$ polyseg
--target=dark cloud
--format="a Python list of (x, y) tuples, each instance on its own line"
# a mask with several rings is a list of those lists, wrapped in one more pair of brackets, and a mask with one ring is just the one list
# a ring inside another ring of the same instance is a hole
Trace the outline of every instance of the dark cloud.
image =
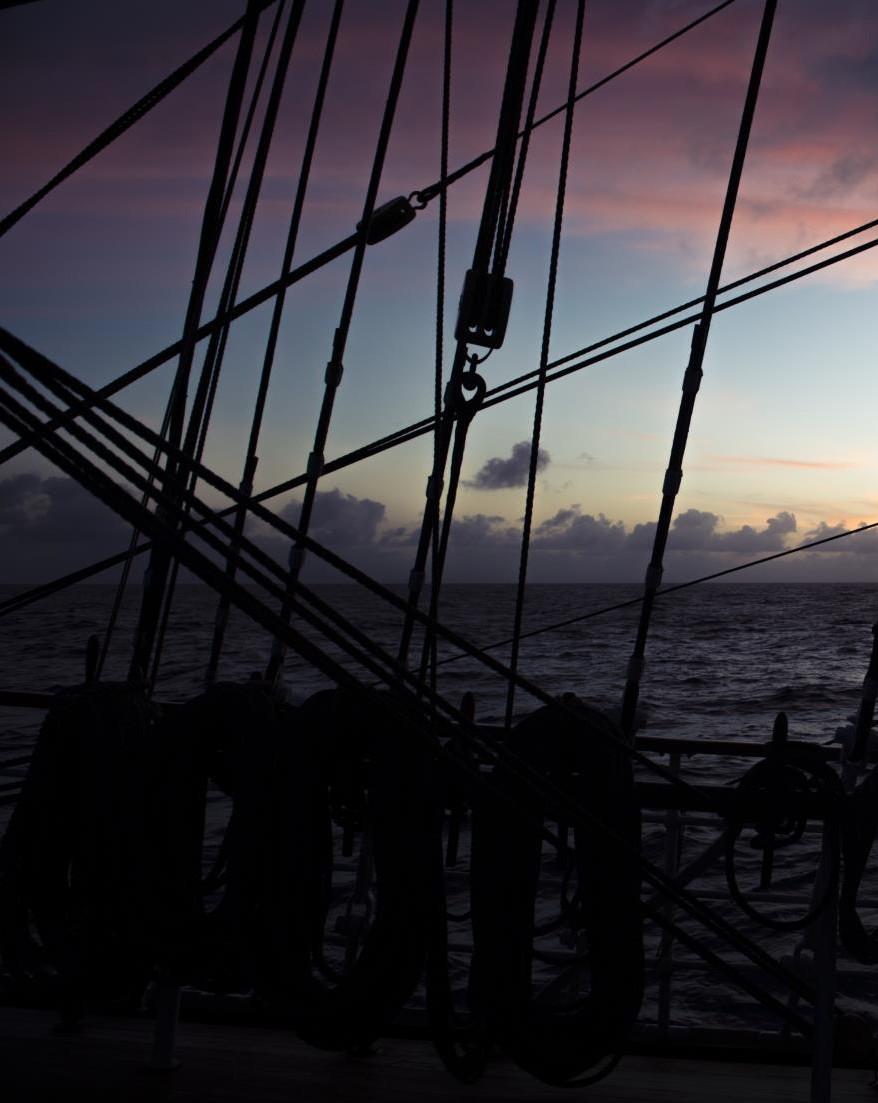
[(583, 514), (577, 505), (559, 511), (551, 518), (541, 523), (534, 532), (533, 548), (552, 551), (568, 551), (588, 555), (617, 552), (623, 549), (627, 538), (623, 522), (611, 522), (602, 513), (596, 517), (590, 514)]
[(519, 531), (505, 524), (505, 519), (500, 516), (492, 516), (481, 514), (464, 516), (455, 522), (452, 532), (452, 538), (457, 545), (463, 547), (508, 546), (516, 544), (519, 538)]
[[(129, 527), (74, 481), (64, 477), (24, 473), (0, 481), (0, 582), (42, 582), (126, 548)], [(657, 527), (653, 521), (627, 526), (602, 514), (586, 513), (574, 502), (536, 524), (532, 535), (530, 577), (532, 581), (634, 581), (642, 577)], [(688, 508), (674, 518), (666, 555), (667, 577), (691, 578), (805, 542), (837, 535), (854, 527), (846, 522), (823, 522), (798, 537), (796, 516), (785, 510), (768, 517), (763, 525), (725, 529), (718, 513)], [(316, 539), (382, 581), (399, 582), (408, 576), (419, 531), (418, 519), (391, 527), (386, 524), (386, 507), (382, 502), (334, 489), (318, 492), (310, 531)], [(518, 568), (521, 526), (499, 514), (477, 513), (457, 516), (451, 531), (448, 581), (512, 581)], [(871, 577), (878, 562), (878, 531), (870, 531), (784, 561), (783, 573), (798, 580)], [(256, 521), (247, 530), (279, 562), (285, 562), (288, 541)], [(337, 577), (313, 555), (306, 566), (307, 578), (319, 581)], [(296, 523), (302, 505), (298, 501), (289, 503), (280, 514)]]
[(45, 513), (50, 505), (50, 498), (42, 490), (43, 481), (39, 476), (32, 473), (23, 473), (0, 481), (0, 527), (25, 523)]
[(876, 174), (878, 170), (878, 156), (871, 153), (853, 152), (839, 157), (823, 170), (807, 186), (796, 189), (796, 195), (801, 198), (819, 200), (843, 197), (853, 189)]
[[(526, 486), (528, 479), (531, 451), (531, 444), (527, 440), (514, 444), (509, 458), (496, 457), (488, 459), (471, 481), (465, 481), (464, 485), (474, 489), (488, 490)], [(536, 468), (538, 472), (544, 470), (550, 462), (550, 457), (547, 451), (540, 448), (537, 454), (537, 463)]]
[[(386, 508), (383, 503), (341, 492), (337, 487), (330, 491), (317, 492), (309, 533), (316, 539), (332, 548), (374, 545), (378, 540), (378, 530), (385, 517)], [(301, 509), (301, 502), (295, 501), (285, 506), (280, 515), (296, 525)]]
[(59, 476), (44, 477), (34, 473), (24, 473), (0, 480), (0, 581), (40, 580), (75, 569), (125, 548), (130, 530), (126, 523), (72, 479)]

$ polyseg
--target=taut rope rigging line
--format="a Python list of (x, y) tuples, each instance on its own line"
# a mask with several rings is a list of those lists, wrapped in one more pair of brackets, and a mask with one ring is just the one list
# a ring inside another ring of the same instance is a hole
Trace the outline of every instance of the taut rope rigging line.
[[(425, 578), (425, 569), (440, 511), (438, 503), (445, 489), (443, 533), (447, 533), (453, 511), (467, 427), (485, 392), (485, 382), (475, 369), (479, 358), (467, 348), (473, 343), (485, 346), (502, 343), (505, 321), (502, 307), (497, 310), (506, 289), (511, 295), (511, 283), (503, 277), (505, 257), (492, 257), (498, 237), (503, 231), (500, 220), (504, 213), (504, 198), (512, 180), (517, 139), (538, 6), (534, 0), (518, 0), (512, 33), (498, 122), (494, 154), (486, 187), (471, 265), (465, 277), (455, 333), (456, 345), (443, 400), (443, 411), (435, 438), (433, 464), (427, 481), (423, 513), (414, 559), (408, 581), (409, 610), (405, 616), (399, 647), (400, 662), (406, 666), (414, 624), (413, 612), (417, 607)], [(444, 549), (440, 535), (438, 562), (433, 565), (433, 583), (441, 585)], [(451, 451), (451, 469), (447, 488), (443, 485)], [(466, 398), (467, 390), (473, 392), (471, 399)]]
[[(499, 276), (505, 272), (527, 159), (534, 119), (542, 82), (555, 11), (555, 0), (548, 0), (532, 79), (525, 124), (511, 188), (508, 181), (502, 191), (502, 198), (495, 239), (492, 272)], [(470, 419), (478, 412), (477, 404), (471, 401), (460, 413), (456, 427), (443, 519), (441, 498), (438, 493), (429, 496), (426, 509), (431, 509), (431, 583), (429, 608), (431, 620), (437, 620), (442, 577)], [(441, 394), (437, 393), (438, 406), (434, 403), (435, 424), (433, 458), (434, 473), (442, 462), (442, 423)], [(423, 672), (431, 652), (435, 649), (435, 637), (428, 631), (423, 642), (421, 667)], [(446, 188), (439, 192), (440, 201), (446, 199)]]
[[(168, 440), (175, 447), (183, 441), (187, 389), (197, 342), (197, 331), (209, 280), (222, 230), (222, 214), (234, 152), (235, 138), (246, 87), (260, 10), (254, 3), (249, 2), (229, 83), (210, 186), (205, 203), (194, 274), (180, 344), (180, 354), (169, 401)], [(170, 561), (165, 549), (153, 547), (144, 577), (143, 594), (130, 667), (132, 678), (145, 677), (149, 668)], [(178, 499), (188, 472), (168, 457), (162, 480), (172, 499)]]
[[(567, 180), (571, 145), (575, 98), (582, 44), (584, 13), (584, 0), (579, 0), (570, 62), (568, 104), (565, 116), (556, 194), (556, 199), (541, 345), (540, 360), (531, 438), (525, 508), (520, 546), (520, 557), (513, 622), (513, 640), (509, 663), (513, 674), (518, 668), (519, 645), (526, 588), (528, 561), (534, 505), (547, 369), (548, 364)], [(515, 690), (514, 679), (508, 681), (505, 720), (506, 728), (511, 727), (514, 712)]]
[[(225, 326), (211, 334), (204, 360), (199, 386), (190, 416), (190, 429), (186, 442), (191, 441), (201, 421), (201, 430), (195, 450), (196, 459), (201, 458), (229, 327)], [(286, 0), (280, 0), (270, 30), (260, 66), (250, 97), (249, 105), (229, 173), (219, 219), (220, 226), (224, 225), (268, 68)], [(257, 196), (250, 186), (244, 202), (219, 302), (221, 313), (234, 304), (234, 296), (242, 266)], [(140, 533), (134, 528), (129, 545), (129, 553), (116, 589), (116, 594), (104, 635), (96, 671), (99, 678), (107, 657), (117, 619), (127, 587), (135, 549)], [(150, 685), (155, 684), (162, 646), (176, 583), (177, 566), (173, 564), (157, 634)], [(173, 395), (166, 405), (160, 436), (164, 439), (168, 432), (173, 406)], [(159, 471), (160, 454), (157, 450), (154, 457), (156, 477)], [(250, 185), (256, 169), (255, 161)]]
[[(243, 27), (249, 15), (240, 18), (153, 88), (100, 134), (51, 179), (0, 221), (0, 238), (6, 233), (46, 196), (59, 185), (87, 163), (148, 113), (214, 54), (224, 43)], [(275, 4), (278, 0), (257, 0), (256, 6), (260, 11)]]
[[(437, 235), (436, 314), (434, 360), (433, 429), (433, 465), (437, 464), (441, 430), (444, 363), (447, 222), (447, 193), (444, 188), (439, 195)], [(440, 137), (440, 178), (444, 180), (448, 173), (454, 9), (453, 0), (445, 0)], [(439, 584), (439, 544), (440, 502), (437, 496), (433, 501), (433, 533), (431, 553), (431, 587), (429, 613), (431, 621), (438, 620)], [(429, 628), (425, 634), (422, 658), (421, 678), (426, 678), (428, 662), (432, 690), (436, 691), (436, 636)]]
[[(221, 294), (221, 309), (225, 310), (234, 305), (241, 279), (285, 83), (304, 8), (304, 0), (293, 0), (279, 51), (272, 83), (241, 209), (238, 226)], [(203, 453), (230, 327), (226, 326), (210, 338), (189, 419), (183, 453), (200, 461)], [(176, 561), (172, 567), (157, 637), (149, 685), (155, 686), (164, 637), (170, 615), (178, 571)], [(283, 8), (282, 4), (266, 50), (262, 76), (271, 53), (273, 40)], [(185, 472), (180, 475), (194, 481), (198, 477), (193, 473)], [(254, 104), (259, 93), (254, 89)]]
[(682, 464), (696, 398), (702, 375), (702, 366), (735, 207), (776, 9), (776, 0), (766, 0), (718, 231), (700, 318), (694, 329), (690, 357), (683, 380), (682, 393), (668, 466), (662, 489), (662, 500), (644, 585), (644, 595), (634, 648), (629, 663), (622, 705), (622, 730), (628, 738), (633, 738), (636, 708), (653, 603), (661, 581), (664, 553), (670, 528), (674, 506), (683, 475)]
[[(420, 0), (408, 0), (395, 58), (386, 101), (363, 205), (361, 221), (362, 233), (357, 237), (338, 325), (334, 334), (330, 357), (324, 374), (324, 390), (312, 448), (308, 460), (307, 477), (298, 523), (301, 536), (290, 549), (287, 589), (288, 599), (294, 595), (305, 554), (300, 538), (307, 536), (317, 492), (317, 486), (324, 464), (324, 453), (337, 391), (342, 381), (344, 367), (343, 362), (359, 284), (370, 228), (376, 208), (377, 194), (409, 52), (410, 44)], [(266, 673), (266, 680), (273, 682), (283, 666), (284, 643), (276, 636)], [(281, 605), (280, 619), (285, 622), (289, 616), (289, 599)]]
[[(322, 114), (343, 8), (343, 0), (336, 0), (329, 28), (294, 200), (281, 267), (281, 280), (291, 270)], [(285, 300), (285, 291), (281, 290), (274, 302), (240, 484), (241, 495), (248, 500), (252, 495), (254, 477), (258, 460), (257, 451)], [(223, 593), (218, 599), (214, 628), (205, 680), (207, 685), (212, 684), (218, 667), (229, 610), (227, 598)], [(234, 578), (236, 553), (246, 520), (246, 509), (240, 505), (235, 512), (234, 535), (230, 543), (226, 569), (228, 576)]]

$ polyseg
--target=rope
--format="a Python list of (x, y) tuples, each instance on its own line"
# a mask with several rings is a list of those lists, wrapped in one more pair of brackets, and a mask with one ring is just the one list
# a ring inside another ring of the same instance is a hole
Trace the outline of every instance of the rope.
[[(234, 305), (241, 278), (287, 74), (304, 7), (304, 0), (294, 0), (280, 48), (270, 93), (243, 203), (237, 231), (220, 299), (221, 311)], [(200, 462), (206, 441), (212, 408), (222, 368), (230, 326), (226, 326), (210, 339), (189, 421), (183, 452)], [(170, 615), (179, 565), (174, 561), (166, 594), (160, 629), (157, 636), (150, 685), (154, 686), (157, 678), (164, 637)], [(266, 48), (261, 77), (267, 69), (282, 10), (281, 5)], [(253, 95), (254, 106), (262, 82), (258, 82)], [(194, 487), (197, 476), (193, 471), (188, 476)], [(226, 193), (231, 194), (231, 182)]]
[[(576, 102), (592, 94), (686, 34), (702, 23), (708, 20), (730, 5), (735, 0), (722, 0), (724, 1), (633, 58), (583, 90), (576, 95)], [(494, 155), (496, 149), (491, 149), (484, 152), (462, 166), (449, 175), (414, 193), (420, 203), (427, 203), (443, 190), (479, 167)], [(532, 129), (536, 129), (567, 109), (566, 101), (533, 123)], [(523, 130), (517, 137), (523, 138), (527, 132)]]
[(644, 596), (634, 649), (629, 663), (621, 711), (623, 733), (633, 740), (636, 708), (654, 597), (661, 580), (664, 552), (670, 528), (674, 504), (682, 478), (682, 464), (697, 393), (700, 385), (705, 349), (720, 283), (721, 273), (733, 217), (776, 8), (776, 0), (766, 0), (719, 226), (700, 319), (694, 330), (690, 358), (683, 381), (683, 390), (674, 433), (670, 458), (662, 490), (662, 501), (644, 586)]
[(546, 58), (556, 6), (555, 0), (549, 0), (544, 19), (531, 88), (524, 128), (519, 136), (521, 141), (513, 184), (507, 210), (500, 222), (495, 247), (494, 269), (501, 274), (505, 271), (508, 257), (530, 143), (538, 99), (542, 84)]
[[(433, 454), (433, 466), (437, 465), (440, 446), (442, 407), (446, 258), (447, 220), (447, 194), (444, 189), (439, 196), (439, 210), (437, 236), (436, 318), (434, 367)], [(448, 172), (453, 24), (453, 0), (446, 0), (444, 34), (440, 142), (440, 178), (445, 178)], [(431, 621), (438, 620), (441, 583), (438, 570), (439, 549), (440, 502), (437, 495), (433, 501), (433, 537), (431, 561), (432, 568), (429, 613)], [(425, 634), (421, 677), (425, 678), (424, 664), (429, 660), (432, 691), (436, 691), (437, 640), (431, 628)]]
[[(409, 577), (408, 594), (410, 609), (405, 616), (399, 647), (400, 662), (406, 665), (414, 624), (414, 615), (424, 580), (427, 557), (433, 543), (434, 521), (439, 515), (439, 504), (452, 435), (456, 434), (454, 462), (446, 496), (443, 527), (450, 527), (467, 425), (484, 394), (484, 382), (475, 370), (477, 359), (468, 354), (464, 332), (458, 338), (445, 394), (442, 418), (436, 437), (432, 469), (427, 481), (426, 499), (414, 561)], [(488, 275), (493, 243), (497, 233), (502, 197), (511, 177), (538, 4), (532, 0), (518, 0), (498, 122), (495, 151), (486, 188), (470, 272), (479, 277)], [(441, 584), (443, 562), (440, 538), (440, 559), (433, 567), (434, 590)], [(472, 402), (467, 402), (463, 391), (475, 389)]]
[[(125, 555), (122, 571), (115, 590), (114, 599), (103, 635), (96, 670), (96, 680), (100, 679), (109, 651), (126, 590), (141, 534), (138, 529), (133, 528), (131, 534), (127, 551)], [(167, 406), (160, 429), (160, 436), (164, 437), (167, 432), (170, 410)], [(153, 454), (154, 471), (158, 471), (161, 453), (157, 447)], [(141, 500), (142, 506), (146, 507), (148, 503), (148, 496), (144, 494)]]
[[(224, 224), (264, 81), (286, 0), (280, 0), (270, 31), (262, 62), (251, 94), (249, 107), (228, 178), (225, 196), (219, 218), (220, 226)], [(129, 579), (134, 553), (140, 534), (135, 528), (131, 535), (128, 553), (116, 591), (113, 605), (104, 634), (97, 670), (99, 678), (108, 654), (115, 627)], [(177, 578), (177, 564), (173, 563), (156, 639), (153, 667), (148, 684), (154, 687)], [(219, 370), (215, 365), (217, 352), (215, 339), (211, 337), (202, 373), (211, 375), (211, 387), (205, 417), (208, 418)], [(169, 430), (173, 399), (168, 399), (159, 436), (164, 438)], [(199, 388), (190, 421), (195, 424), (202, 415), (201, 388)], [(233, 305), (228, 296), (229, 273), (220, 300), (221, 311)], [(229, 266), (230, 273), (236, 263), (239, 243), (236, 239)], [(155, 472), (157, 476), (160, 462), (160, 451), (156, 449), (154, 455)], [(228, 328), (221, 330), (220, 362)], [(202, 455), (204, 440), (202, 436), (197, 453), (199, 460)]]
[[(538, 381), (532, 428), (528, 475), (512, 635), (513, 639), (509, 665), (513, 672), (517, 671), (531, 534), (544, 400), (551, 335), (572, 134), (573, 112), (581, 51), (584, 16), (584, 0), (579, 0), (571, 57), (568, 90), (568, 109), (565, 116), (558, 179), (543, 327)], [(515, 680), (509, 680), (507, 688), (505, 723), (507, 729), (511, 727), (514, 708), (515, 692)]]
[[(289, 273), (296, 245), (322, 114), (344, 1), (336, 0), (329, 29), (299, 175), (281, 268), (281, 280)], [(240, 490), (245, 499), (251, 497), (256, 467), (258, 462), (257, 450), (285, 300), (283, 288), (275, 299), (263, 361), (240, 484)], [(212, 684), (217, 672), (229, 610), (229, 603), (225, 595), (221, 595), (216, 609), (214, 629), (205, 679), (207, 685)], [(234, 577), (236, 552), (244, 529), (246, 509), (241, 505), (235, 510), (234, 531), (225, 568), (229, 577)]]
[[(222, 227), (220, 217), (232, 157), (235, 136), (251, 60), (259, 12), (253, 0), (249, 0), (237, 53), (230, 78), (210, 188), (206, 199), (194, 275), (185, 318), (180, 356), (173, 383), (168, 430), (168, 441), (175, 445), (181, 442), (186, 408), (186, 393), (196, 345), (198, 324)], [(154, 642), (161, 602), (170, 564), (165, 548), (153, 548), (144, 578), (143, 595), (130, 668), (132, 677), (145, 676)], [(176, 499), (182, 489), (181, 479), (185, 473), (174, 461), (168, 460), (163, 477), (172, 499)]]
[(873, 640), (867, 670), (864, 677), (854, 730), (854, 744), (848, 757), (851, 762), (863, 762), (867, 753), (878, 693), (878, 621), (872, 627)]
[[(91, 160), (142, 118), (193, 73), (231, 37), (242, 28), (249, 17), (248, 12), (162, 81), (117, 119), (44, 185), (0, 221), (0, 238), (6, 233), (56, 187)], [(260, 12), (277, 0), (254, 0)]]
[[(358, 234), (350, 269), (338, 327), (334, 335), (331, 354), (325, 373), (325, 385), (312, 448), (308, 462), (308, 472), (298, 524), (302, 537), (307, 535), (316, 498), (317, 486), (324, 462), (324, 451), (330, 425), (336, 393), (342, 379), (344, 355), (355, 304), (367, 243), (368, 230), (375, 210), (376, 200), (393, 121), (405, 71), (419, 0), (409, 0), (400, 36), (363, 207), (361, 222), (362, 232)], [(303, 560), (304, 550), (300, 539), (291, 547), (287, 587), (287, 598), (282, 605), (280, 617), (284, 622), (290, 617), (289, 602), (295, 592)], [(282, 641), (275, 638), (265, 680), (275, 681), (283, 664), (284, 650)]]
[[(128, 519), (141, 522), (145, 530), (168, 543), (192, 572), (218, 589), (224, 584), (223, 574), (212, 561), (183, 541), (177, 529), (164, 522), (158, 513), (143, 515), (134, 499), (106, 477), (100, 469), (59, 440), (39, 440), (39, 448), (53, 463), (86, 485), (105, 502)], [(644, 876), (652, 884), (663, 889), (684, 908), (768, 970), (810, 999), (810, 988), (758, 947), (742, 938), (737, 931), (664, 876), (660, 870), (644, 862)], [(332, 658), (269, 611), (255, 596), (232, 582), (235, 603), (249, 616), (274, 632), (283, 631), (289, 643), (308, 660), (342, 685), (358, 686), (356, 680)], [(126, 453), (138, 455), (137, 450), (126, 438), (102, 422), (103, 437), (100, 441), (76, 425), (71, 431), (105, 461), (111, 463), (131, 484), (142, 486), (143, 481), (132, 468), (111, 454), (102, 440), (111, 440)], [(529, 779), (538, 792), (565, 803), (558, 805), (573, 823), (581, 822), (600, 827), (586, 809), (571, 805), (563, 793), (539, 776)], [(36, 418), (9, 394), (0, 393), (5, 408), (1, 418), (16, 432), (28, 432)], [(52, 405), (28, 385), (0, 357), (0, 373), (46, 413), (53, 414)], [(516, 765), (502, 750), (502, 744), (481, 734), (480, 743), (512, 769)], [(626, 753), (688, 790), (688, 785), (629, 747)], [(347, 642), (330, 633), (312, 616), (307, 619), (343, 648)], [(381, 670), (346, 646), (355, 659), (381, 676)], [(442, 708), (456, 720), (464, 720), (462, 713), (442, 701)], [(536, 698), (558, 705), (535, 687), (531, 688), (519, 677)], [(253, 555), (267, 561), (268, 568), (276, 572), (280, 568), (256, 548)], [(138, 427), (136, 419), (114, 410), (121, 422)], [(233, 497), (235, 490), (214, 476), (211, 480)], [(265, 580), (248, 564), (246, 570), (256, 581), (265, 586)], [(202, 537), (215, 548), (223, 546), (206, 531)], [(44, 381), (64, 393), (65, 388), (50, 378)], [(163, 492), (156, 487), (151, 494), (161, 504)], [(142, 426), (139, 433), (146, 438), (156, 436)], [(139, 463), (148, 468), (148, 457), (139, 455)], [(296, 612), (308, 616), (302, 607)], [(382, 589), (372, 582), (372, 589)]]

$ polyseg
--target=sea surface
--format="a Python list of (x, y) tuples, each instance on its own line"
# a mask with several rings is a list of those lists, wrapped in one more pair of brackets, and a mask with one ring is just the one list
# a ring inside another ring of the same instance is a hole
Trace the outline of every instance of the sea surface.
[[(777, 712), (787, 713), (792, 738), (827, 743), (855, 713), (872, 643), (871, 627), (878, 611), (878, 586), (871, 584), (712, 584), (672, 593), (656, 601), (640, 698), (640, 732), (658, 736), (683, 735), (708, 743), (715, 738), (767, 741)], [(609, 711), (618, 709), (638, 616), (637, 605), (612, 609), (639, 597), (638, 585), (545, 585), (530, 586), (524, 617), (524, 632), (570, 622), (522, 641), (518, 670), (550, 694), (573, 692)], [(0, 618), (0, 689), (47, 693), (82, 681), (88, 636), (104, 632), (115, 592), (113, 587), (79, 586)], [(217, 601), (206, 587), (179, 586), (163, 649), (155, 690), (156, 701), (181, 701), (201, 691)], [(776, 1017), (677, 948), (673, 970), (671, 1023), (778, 1028)], [(506, 663), (514, 608), (514, 586), (498, 585), (447, 585), (438, 608), (442, 622), (474, 643)], [(438, 690), (455, 704), (467, 690), (475, 694), (479, 722), (501, 723), (507, 703), (504, 680), (442, 640), (438, 647)], [(375, 642), (395, 655), (401, 624), (400, 612), (350, 585), (316, 586), (316, 593)], [(243, 679), (264, 668), (271, 645), (263, 629), (234, 612), (228, 628), (219, 675), (222, 680)], [(794, 953), (799, 937), (758, 928), (728, 900), (721, 862), (694, 879), (692, 888), (715, 897), (718, 911), (779, 958)], [(820, 845), (818, 832), (809, 832), (797, 847), (779, 853), (772, 890), (809, 895)], [(44, 714), (35, 710), (0, 706), (0, 762), (29, 752)], [(103, 676), (114, 681), (126, 677), (141, 592), (135, 587), (122, 604)], [(840, 987), (848, 1007), (868, 1015), (878, 1026), (878, 978), (840, 955)], [(683, 770), (689, 780), (731, 783), (752, 763), (744, 759), (703, 754), (684, 759)], [(291, 652), (284, 667), (284, 688), (296, 702), (331, 682)], [(460, 864), (448, 872), (453, 909), (466, 914), (468, 837), (465, 829)], [(547, 854), (545, 891), (540, 903), (540, 919), (556, 914), (563, 869)], [(718, 835), (703, 819), (683, 836), (681, 861), (684, 866)], [(664, 824), (645, 816), (644, 848), (657, 863), (666, 860)], [(218, 844), (228, 815), (227, 805), (214, 800), (205, 846), (206, 862)], [(456, 981), (465, 985), (467, 923), (451, 935)], [(759, 854), (742, 844), (740, 857), (743, 881), (757, 874)], [(657, 973), (653, 967), (643, 1018), (654, 1022), (658, 1006)], [(513, 706), (518, 717), (536, 706), (533, 698), (519, 690)], [(354, 872), (350, 865), (340, 872), (337, 893), (342, 905)], [(358, 664), (333, 644), (326, 652), (354, 671)], [(565, 947), (563, 932), (544, 939), (544, 950)], [(648, 930), (647, 942), (654, 967), (659, 937)], [(0, 586), (0, 604), (25, 588)], [(0, 803), (0, 831), (4, 828), (11, 806)], [(23, 766), (0, 778), (8, 790)], [(421, 654), (417, 638), (410, 653), (414, 663)], [(878, 889), (867, 883), (866, 894), (878, 896)], [(875, 912), (866, 910), (864, 920), (878, 920)]]

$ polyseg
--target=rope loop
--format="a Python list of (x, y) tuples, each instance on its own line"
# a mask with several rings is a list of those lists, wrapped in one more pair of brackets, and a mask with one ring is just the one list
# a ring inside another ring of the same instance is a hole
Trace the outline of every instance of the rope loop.
[[(838, 883), (840, 860), (840, 810), (844, 795), (838, 775), (809, 746), (791, 746), (786, 743), (786, 715), (780, 712), (776, 720), (772, 745), (765, 759), (754, 765), (739, 781), (737, 807), (732, 813), (725, 839), (726, 878), (731, 896), (746, 915), (765, 926), (778, 931), (798, 930), (810, 926), (834, 895)], [(775, 850), (798, 843), (802, 838), (809, 818), (808, 803), (816, 799), (827, 803), (823, 811), (830, 850), (830, 868), (815, 901), (805, 914), (795, 919), (779, 919), (760, 913), (746, 898), (737, 878), (735, 848), (746, 823), (753, 824), (756, 832), (750, 848), (762, 851), (759, 890), (770, 889)]]
[[(487, 387), (485, 380), (478, 372), (472, 370), (461, 374), (456, 381), (450, 384), (448, 398), (449, 404), (459, 421), (469, 423), (478, 411), (486, 395)], [(467, 398), (466, 392), (473, 392), (471, 397)]]
[(416, 211), (425, 209), (430, 201), (438, 194), (438, 189), (432, 188), (428, 188), (423, 190), (417, 190), (413, 191), (406, 197), (409, 205)]

